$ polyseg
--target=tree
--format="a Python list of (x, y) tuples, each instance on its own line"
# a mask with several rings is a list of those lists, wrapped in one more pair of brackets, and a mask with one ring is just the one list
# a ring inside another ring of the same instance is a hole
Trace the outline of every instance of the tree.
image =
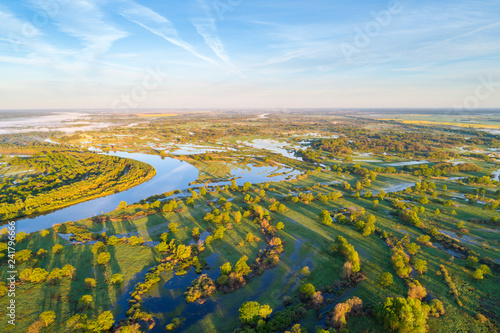
[(111, 283), (117, 285), (122, 284), (124, 280), (124, 278), (122, 274), (116, 273), (117, 274), (113, 274), (110, 280)]
[(415, 243), (410, 243), (405, 246), (405, 247), (407, 251), (410, 255), (414, 255), (417, 254), (420, 249), (420, 246)]
[(191, 255), (191, 248), (190, 246), (186, 246), (182, 244), (181, 244), (179, 245), (178, 245), (175, 251), (175, 257), (179, 259), (179, 260), (183, 260), (188, 259)]
[(243, 303), (239, 310), (239, 315), (240, 321), (244, 324), (248, 324), (253, 325), (257, 324), (259, 318), (260, 304), (257, 302), (248, 301), (244, 303)]
[(100, 252), (97, 259), (97, 263), (100, 265), (107, 265), (111, 257), (111, 254), (108, 252)]
[(248, 301), (243, 303), (239, 310), (239, 316), (241, 323), (253, 326), (257, 325), (260, 320), (264, 320), (268, 319), (273, 311), (269, 305), (261, 305), (257, 302)]
[(234, 219), (236, 223), (239, 223), (241, 221), (242, 217), (242, 215), (240, 211), (236, 211), (234, 214)]
[(418, 201), (423, 205), (428, 204), (429, 202), (428, 198), (425, 196), (424, 196)]
[(482, 270), (479, 268), (474, 272), (473, 277), (475, 279), (482, 279), (484, 278), (484, 274), (483, 270)]
[(16, 243), (20, 243), (23, 242), (24, 238), (25, 240), (27, 236), (26, 232), (22, 231), (18, 233), (17, 233), (15, 237)]
[(203, 186), (200, 190), (200, 196), (205, 196), (207, 193), (207, 189), (204, 187)]
[(178, 230), (178, 223), (174, 222), (171, 222), (168, 226), (170, 232), (173, 233), (177, 232)]
[(62, 275), (62, 270), (58, 268), (53, 268), (49, 275), (48, 274), (47, 280), (46, 280), (48, 284), (53, 285), (57, 284), (59, 282)]
[(385, 329), (398, 332), (426, 333), (426, 324), (428, 315), (428, 311), (422, 304), (420, 300), (408, 297), (407, 299), (399, 297), (397, 298), (387, 297), (385, 301), (376, 308), (375, 312), (377, 318)]
[(99, 253), (107, 251), (107, 247), (102, 241), (98, 241), (92, 246), (92, 250), (91, 250), (94, 255), (98, 255)]
[(46, 229), (45, 229), (41, 231), (41, 236), (44, 237), (46, 237), (49, 233), (50, 235), (50, 231)]
[(255, 236), (250, 232), (246, 235), (246, 237), (245, 241), (247, 242), (251, 242), (250, 243), (254, 241), (255, 240)]
[(47, 250), (43, 249), (39, 249), (36, 254), (38, 256), (44, 257), (48, 252)]
[(241, 257), (235, 265), (234, 270), (235, 273), (241, 276), (245, 276), (249, 274), (252, 270), (251, 269), (247, 264), (246, 262), (248, 259), (249, 258), (245, 255)]
[(312, 298), (316, 291), (314, 285), (313, 285), (310, 283), (305, 283), (307, 284), (303, 284), (300, 288), (300, 293), (307, 299), (312, 299)]
[(252, 186), (250, 182), (246, 182), (243, 186), (242, 191), (245, 192), (249, 191), (251, 187)]
[(267, 305), (262, 305), (259, 310), (259, 315), (262, 319), (266, 319), (269, 318), (273, 310), (272, 310), (270, 306), (266, 304)]
[(141, 245), (145, 243), (144, 239), (142, 237), (134, 236), (136, 235), (132, 236), (128, 239), (128, 241), (129, 245), (134, 246), (136, 246)]
[(86, 278), (85, 280), (85, 284), (88, 289), (93, 288), (97, 287), (96, 286), (96, 280), (92, 278)]
[(42, 313), (41, 313), (39, 317), (40, 319), (46, 327), (47, 327), (55, 321), (56, 317), (55, 312), (53, 311), (46, 311)]
[(330, 214), (327, 210), (322, 210), (319, 215), (320, 221), (322, 224), (329, 226), (331, 226), (332, 222), (333, 222), (332, 218)]
[(278, 222), (276, 226), (276, 230), (283, 230), (285, 226), (283, 222)]
[(475, 266), (478, 262), (479, 261), (477, 257), (470, 255), (467, 259), (467, 264), (470, 268), (474, 268)]
[(221, 266), (220, 267), (220, 274), (223, 275), (229, 275), (231, 273), (232, 269), (231, 265), (228, 261)]
[(90, 321), (87, 325), (87, 329), (93, 332), (105, 332), (110, 330), (115, 320), (111, 312), (110, 311), (106, 311), (102, 313), (101, 313), (96, 320), (94, 320)]
[(379, 283), (382, 287), (386, 287), (390, 286), (393, 282), (393, 275), (390, 273), (388, 272), (386, 272), (382, 274), (379, 279)]
[(199, 227), (193, 227), (192, 233), (191, 234), (193, 238), (198, 239), (200, 236), (200, 231)]
[(24, 262), (28, 261), (31, 257), (32, 254), (30, 250), (26, 249), (22, 250), (21, 250), (16, 253), (15, 256), (16, 261), (21, 262), (21, 263)]
[(422, 274), (427, 271), (427, 263), (425, 260), (421, 259), (417, 259), (414, 264), (415, 270), (420, 274)]
[(63, 245), (59, 244), (57, 244), (52, 247), (52, 253), (54, 254), (58, 254), (62, 253), (63, 247)]
[(83, 311), (93, 307), (93, 297), (90, 295), (83, 295), (80, 299), (78, 303), (78, 310)]
[(119, 205), (117, 206), (117, 210), (125, 209), (127, 206), (127, 202), (125, 201), (120, 201)]

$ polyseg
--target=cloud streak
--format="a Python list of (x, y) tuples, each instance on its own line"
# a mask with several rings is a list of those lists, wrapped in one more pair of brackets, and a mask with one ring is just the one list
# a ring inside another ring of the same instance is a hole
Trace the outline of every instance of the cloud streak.
[(177, 46), (187, 51), (196, 57), (211, 64), (217, 64), (216, 61), (199, 53), (191, 44), (183, 40), (179, 35), (173, 24), (168, 19), (152, 10), (146, 7), (131, 1), (121, 1), (117, 3), (120, 7), (115, 11), (128, 20), (138, 25), (152, 33)]
[[(54, 21), (59, 30), (71, 36), (76, 37), (82, 40), (85, 47), (82, 57), (90, 59), (107, 52), (115, 41), (127, 36), (127, 33), (108, 23), (109, 21), (100, 9), (94, 2), (86, 0), (80, 0), (76, 1), (66, 1), (63, 3), (58, 3), (57, 9), (48, 15)], [(33, 8), (42, 14), (47, 16), (46, 7), (47, 5), (45, 0), (30, 0), (29, 2)]]

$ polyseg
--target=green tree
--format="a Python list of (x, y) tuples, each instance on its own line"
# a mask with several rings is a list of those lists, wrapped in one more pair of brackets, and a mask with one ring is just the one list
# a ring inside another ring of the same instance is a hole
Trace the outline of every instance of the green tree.
[(124, 278), (122, 274), (116, 273), (117, 274), (113, 274), (110, 280), (111, 283), (117, 285), (122, 284), (124, 280)]
[(175, 251), (175, 257), (181, 260), (183, 260), (188, 259), (191, 255), (191, 248), (190, 246), (186, 246), (182, 244), (178, 245)]
[(384, 302), (377, 307), (375, 311), (377, 319), (378, 319), (385, 329), (401, 333), (405, 332), (426, 333), (426, 324), (429, 310), (422, 306), (420, 300), (408, 297), (407, 299), (399, 297), (397, 298), (387, 297)]
[(93, 307), (93, 297), (90, 295), (83, 295), (80, 299), (78, 303), (78, 310), (83, 311)]
[(257, 324), (257, 323), (259, 319), (259, 312), (261, 307), (259, 303), (257, 302), (248, 301), (244, 303), (243, 303), (239, 310), (239, 315), (240, 321), (244, 324), (248, 324), (253, 325)]
[(417, 259), (414, 264), (415, 270), (420, 274), (422, 274), (427, 271), (427, 263), (425, 260), (421, 259)]
[(18, 233), (17, 233), (15, 237), (16, 243), (22, 243), (25, 238), (26, 240), (27, 235), (26, 232), (22, 231)]
[(242, 217), (242, 215), (240, 211), (236, 211), (234, 214), (234, 219), (236, 223), (239, 223), (241, 221)]
[(386, 287), (390, 286), (393, 282), (393, 276), (392, 274), (388, 272), (384, 272), (380, 277), (379, 279), (379, 283), (382, 287)]
[(241, 257), (235, 265), (234, 270), (235, 273), (239, 275), (244, 276), (248, 275), (251, 271), (251, 269), (247, 264), (248, 257), (245, 255)]
[(56, 317), (55, 312), (53, 311), (46, 311), (42, 313), (41, 313), (39, 317), (43, 324), (47, 327), (53, 323), (55, 321)]
[(177, 232), (178, 230), (178, 223), (174, 222), (171, 222), (168, 226), (170, 232), (173, 233)]
[(278, 222), (276, 226), (276, 230), (283, 230), (285, 226), (283, 222)]
[(305, 283), (307, 284), (303, 284), (300, 288), (300, 293), (307, 299), (312, 299), (312, 298), (316, 292), (314, 285), (313, 285), (310, 283)]
[(127, 206), (127, 202), (125, 201), (120, 201), (119, 205), (117, 206), (117, 210), (121, 210), (126, 208)]
[(220, 267), (220, 274), (223, 275), (229, 275), (231, 273), (232, 269), (231, 265), (228, 261), (221, 266)]
[(97, 259), (97, 263), (100, 265), (107, 265), (111, 257), (111, 254), (108, 252), (100, 252)]
[(98, 241), (92, 246), (92, 250), (91, 250), (94, 255), (98, 255), (99, 253), (107, 251), (107, 247), (102, 241)]
[(92, 278), (86, 278), (85, 280), (85, 284), (88, 289), (93, 288), (97, 287), (96, 286), (96, 280)]
[(62, 253), (63, 247), (63, 245), (59, 244), (55, 244), (52, 248), (52, 253), (54, 254), (58, 254)]
[(331, 216), (329, 212), (330, 211), (324, 210), (322, 211), (321, 211), (319, 215), (320, 221), (323, 224), (329, 226), (331, 226), (333, 221)]

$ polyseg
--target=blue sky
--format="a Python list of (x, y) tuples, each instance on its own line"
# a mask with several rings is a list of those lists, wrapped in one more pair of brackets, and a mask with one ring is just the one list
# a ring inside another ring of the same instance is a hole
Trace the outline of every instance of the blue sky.
[(473, 107), (500, 107), (500, 1), (436, 0), (403, 1), (267, 0), (30, 0), (11, 1), (0, 0), (0, 109), (57, 108), (139, 109), (144, 108), (274, 108), (278, 109), (312, 107), (430, 107), (451, 108), (461, 104)]

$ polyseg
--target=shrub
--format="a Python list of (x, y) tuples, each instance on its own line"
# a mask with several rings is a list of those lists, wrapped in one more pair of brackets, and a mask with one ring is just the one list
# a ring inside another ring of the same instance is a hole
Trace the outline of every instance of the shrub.
[(46, 311), (42, 313), (41, 313), (39, 317), (41, 322), (42, 321), (45, 326), (46, 327), (47, 327), (55, 321), (56, 317), (55, 312), (53, 311)]
[(113, 274), (110, 280), (111, 283), (116, 285), (121, 284), (123, 283), (124, 279), (122, 274), (116, 273), (117, 274)]
[(110, 253), (108, 252), (100, 252), (97, 259), (97, 263), (100, 265), (107, 265), (111, 257)]
[(85, 280), (85, 284), (88, 289), (93, 288), (97, 287), (96, 286), (96, 280), (92, 278), (86, 278)]
[(316, 291), (314, 285), (313, 285), (310, 283), (305, 283), (307, 284), (303, 284), (300, 288), (300, 292), (305, 299), (311, 299), (315, 293)]
[(393, 282), (393, 277), (391, 273), (387, 272), (386, 272), (382, 274), (379, 279), (379, 283), (382, 287), (386, 287), (390, 286)]
[(426, 325), (428, 313), (424, 307), (422, 307), (422, 303), (417, 299), (409, 298), (405, 299), (400, 297), (396, 298), (388, 297), (385, 301), (376, 308), (375, 312), (377, 318), (384, 328), (388, 330), (400, 332), (405, 332), (426, 333)]
[(77, 307), (79, 311), (87, 310), (88, 308), (92, 308), (93, 306), (93, 297), (90, 295), (83, 295), (80, 299)]

